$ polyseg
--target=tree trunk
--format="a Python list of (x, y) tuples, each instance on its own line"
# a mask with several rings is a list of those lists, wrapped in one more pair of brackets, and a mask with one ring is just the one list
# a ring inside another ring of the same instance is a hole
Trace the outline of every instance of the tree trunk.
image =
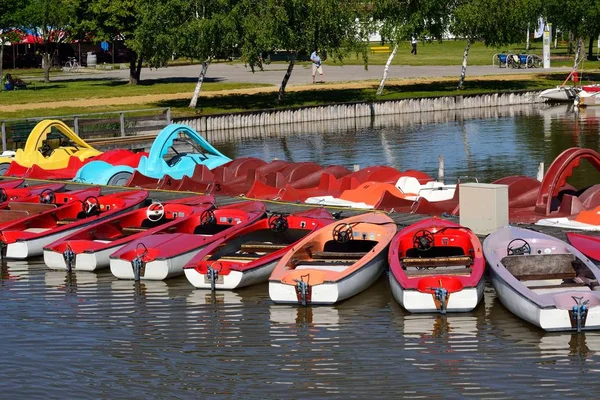
[(573, 32), (570, 31), (568, 35), (568, 53), (569, 55), (573, 54), (573, 44), (574, 36)]
[(592, 60), (594, 55), (593, 54), (594, 35), (593, 35), (589, 37), (588, 54), (588, 60)]
[(389, 67), (397, 51), (398, 47), (399, 46), (395, 45), (386, 63), (381, 81), (378, 89), (376, 95), (378, 96), (382, 95), (385, 83), (386, 82), (388, 73)]
[(279, 90), (277, 101), (279, 103), (283, 102), (285, 95), (285, 89), (286, 87), (294, 67), (296, 57), (296, 53), (293, 53), (290, 60), (287, 70)]
[(50, 52), (49, 54), (47, 49), (45, 49), (43, 54), (44, 66), (44, 82), (49, 84), (50, 80), (51, 58), (51, 56)]
[(202, 62), (202, 67), (194, 93), (189, 105), (189, 108), (196, 108), (198, 99), (201, 91), (202, 86), (208, 67), (210, 63), (210, 59)]
[(457, 88), (460, 91), (463, 87), (464, 82), (466, 74), (467, 64), (468, 55), (471, 44), (472, 46), (473, 40), (469, 39), (463, 53), (463, 60), (460, 78), (459, 81)]
[(138, 84), (141, 80), (141, 72), (143, 60), (143, 56), (139, 56), (137, 61), (136, 72), (136, 78), (138, 82)]
[(576, 43), (576, 46), (574, 62), (574, 70), (577, 70), (580, 62), (580, 57), (581, 49), (582, 39), (578, 38), (575, 39)]
[(2, 42), (0, 45), (0, 92), (4, 90), (4, 85), (2, 84), (3, 72), (3, 62), (2, 64), (4, 49), (4, 41), (2, 41)]
[(134, 52), (130, 52), (130, 67), (129, 65), (130, 73), (129, 84), (133, 85), (137, 85), (138, 81), (138, 78), (136, 74), (136, 70), (137, 54)]

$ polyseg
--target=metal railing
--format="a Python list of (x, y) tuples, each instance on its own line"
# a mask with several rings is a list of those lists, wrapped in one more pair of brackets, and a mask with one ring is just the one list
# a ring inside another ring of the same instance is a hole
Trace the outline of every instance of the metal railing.
[(84, 139), (97, 138), (126, 137), (159, 131), (171, 122), (171, 108), (157, 108), (96, 113), (59, 116), (50, 116), (20, 119), (10, 119), (0, 121), (0, 127), (2, 146), (2, 151), (11, 150), (23, 147), (32, 129), (42, 120), (55, 119), (61, 120), (71, 127), (75, 133)]

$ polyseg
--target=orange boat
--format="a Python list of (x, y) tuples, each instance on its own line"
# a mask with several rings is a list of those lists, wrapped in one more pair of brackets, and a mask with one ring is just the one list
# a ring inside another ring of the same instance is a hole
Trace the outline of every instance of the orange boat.
[(269, 295), (275, 303), (317, 304), (333, 304), (355, 295), (367, 288), (380, 276), (387, 264), (387, 250), (396, 230), (396, 224), (390, 217), (381, 213), (371, 213), (354, 216), (327, 226), (307, 236), (297, 244), (280, 260), (269, 279)]

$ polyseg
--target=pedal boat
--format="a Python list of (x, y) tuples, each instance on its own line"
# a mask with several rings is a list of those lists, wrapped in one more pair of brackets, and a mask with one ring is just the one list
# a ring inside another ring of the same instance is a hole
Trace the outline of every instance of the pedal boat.
[(208, 245), (184, 266), (184, 273), (191, 284), (197, 288), (206, 289), (235, 289), (260, 283), (267, 282), (277, 262), (300, 240), (307, 235), (335, 221), (330, 213), (321, 207), (288, 215), (274, 213), (267, 218), (261, 219), (243, 229), (239, 230), (235, 235), (223, 238)]
[(506, 308), (519, 317), (538, 327), (547, 331), (576, 331), (600, 329), (600, 295), (598, 284), (600, 270), (583, 254), (572, 246), (556, 238), (534, 231), (509, 226), (496, 230), (485, 239), (483, 246), (485, 256), (488, 262), (491, 279), (499, 299)]
[(84, 228), (60, 239), (44, 247), (44, 261), (50, 269), (61, 270), (94, 271), (109, 267), (111, 254), (132, 241), (154, 233), (167, 231), (182, 219), (191, 215), (195, 212), (200, 213), (214, 206), (214, 196), (195, 196), (185, 198), (168, 201), (164, 203), (155, 202), (147, 207), (133, 210), (113, 217)]
[(113, 275), (120, 279), (149, 280), (161, 280), (184, 274), (183, 267), (200, 251), (206, 246), (213, 242), (235, 234), (239, 230), (253, 223), (265, 214), (264, 204), (259, 202), (243, 202), (213, 209), (209, 209), (199, 214), (194, 214), (171, 227), (167, 232), (160, 232), (152, 234), (131, 242), (110, 256), (110, 269)]
[(307, 236), (298, 243), (279, 261), (269, 279), (269, 296), (276, 303), (288, 303), (305, 305), (314, 304), (333, 304), (358, 294), (376, 281), (387, 265), (387, 250), (396, 230), (396, 224), (390, 217), (381, 213), (369, 213), (351, 217), (325, 227)]
[(600, 236), (594, 236), (582, 234), (574, 232), (567, 232), (566, 235), (569, 242), (578, 250), (591, 259), (597, 262), (600, 262)]
[(140, 206), (146, 199), (148, 195), (147, 191), (135, 190), (109, 194), (98, 197), (91, 195), (82, 200), (77, 200), (70, 202), (66, 206), (48, 210), (41, 213), (14, 222), (4, 227), (0, 232), (0, 240), (2, 244), (4, 257), (14, 259), (25, 259), (43, 254), (43, 247), (75, 231), (99, 221)]
[(390, 272), (389, 277), (392, 293), (399, 304), (412, 313), (437, 312), (444, 314), (448, 312), (463, 312), (473, 310), (481, 301), (485, 284), (484, 274), (485, 262), (480, 241), (472, 231), (453, 222), (437, 218), (429, 218), (402, 229), (394, 238), (390, 246), (389, 255)]

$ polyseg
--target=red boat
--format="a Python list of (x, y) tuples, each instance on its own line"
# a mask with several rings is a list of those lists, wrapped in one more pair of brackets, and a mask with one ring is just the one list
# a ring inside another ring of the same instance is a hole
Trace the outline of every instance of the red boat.
[(600, 236), (596, 236), (586, 235), (578, 233), (572, 232), (567, 232), (566, 234), (569, 241), (577, 250), (581, 251), (584, 255), (593, 260), (600, 263)]
[(134, 210), (93, 224), (64, 237), (44, 247), (44, 260), (47, 266), (52, 269), (72, 271), (71, 269), (86, 271), (95, 271), (109, 266), (110, 262), (109, 256), (117, 250), (130, 242), (151, 234), (168, 231), (175, 224), (194, 213), (200, 213), (214, 206), (215, 200), (213, 196), (196, 196), (166, 201), (165, 203), (156, 202), (146, 207)]
[(264, 204), (257, 202), (244, 202), (207, 210), (199, 214), (194, 214), (169, 229), (168, 233), (156, 233), (130, 243), (110, 256), (110, 265), (111, 271), (118, 279), (132, 279), (161, 280), (183, 274), (183, 267), (204, 247), (214, 241), (230, 236), (250, 224), (263, 217), (265, 210)]
[(431, 218), (419, 222), (401, 230), (394, 238), (390, 246), (388, 261), (390, 266), (389, 277), (393, 295), (404, 308), (411, 312), (448, 312), (469, 311), (475, 308), (483, 296), (485, 262), (480, 241), (472, 231), (455, 223), (437, 218)]
[(148, 196), (147, 191), (135, 190), (114, 193), (98, 197), (91, 195), (82, 200), (75, 200), (62, 207), (51, 209), (40, 213), (11, 223), (4, 227), (0, 233), (0, 239), (5, 249), (7, 258), (24, 259), (42, 254), (43, 247), (83, 227), (88, 226), (98, 221), (140, 206)]
[(100, 187), (91, 187), (75, 191), (57, 192), (47, 190), (34, 197), (26, 197), (27, 201), (20, 200), (18, 201), (10, 201), (6, 203), (6, 207), (0, 209), (0, 229), (12, 224), (16, 221), (50, 210), (56, 210), (67, 205), (76, 200), (81, 201), (90, 196), (98, 196), (100, 193)]
[(19, 186), (24, 183), (24, 179), (1, 179), (0, 182), (0, 188), (8, 189), (20, 187)]
[(63, 189), (67, 185), (63, 183), (53, 183), (51, 184), (44, 184), (18, 188), (12, 188), (6, 189), (0, 187), (0, 209), (4, 209), (8, 207), (10, 202), (28, 202), (49, 203), (53, 203), (54, 197), (55, 199), (54, 193)]
[(273, 214), (268, 218), (261, 219), (230, 236), (214, 241), (199, 252), (184, 268), (185, 275), (195, 288), (213, 289), (234, 289), (268, 281), (270, 275), (278, 261), (285, 254), (301, 239), (308, 234), (335, 221), (330, 213), (321, 207), (289, 215)]

